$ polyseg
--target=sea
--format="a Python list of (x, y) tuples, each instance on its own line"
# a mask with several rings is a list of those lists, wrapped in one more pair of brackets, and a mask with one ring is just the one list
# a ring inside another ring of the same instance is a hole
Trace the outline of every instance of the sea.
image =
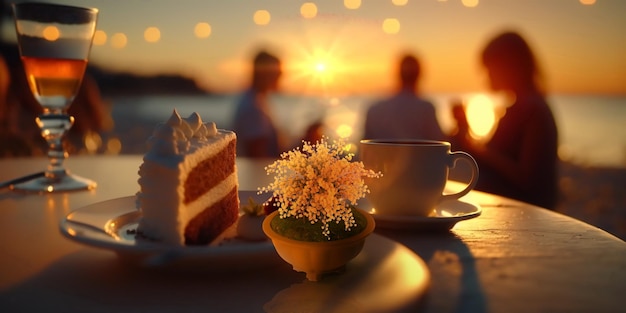
[[(548, 96), (548, 100), (555, 117), (559, 133), (559, 155), (562, 160), (586, 166), (626, 168), (626, 96), (600, 95), (557, 95)], [(231, 129), (238, 94), (221, 94), (217, 95), (160, 95), (115, 97), (108, 99), (116, 129), (109, 135), (118, 139), (121, 144), (120, 153), (145, 153), (145, 143), (157, 123), (166, 121), (175, 108), (183, 118), (197, 111), (205, 121), (214, 121), (219, 128)], [(275, 124), (284, 135), (284, 140), (295, 146), (311, 123), (321, 121), (328, 136), (341, 136), (356, 144), (361, 139), (364, 117), (367, 109), (374, 101), (386, 96), (383, 95), (356, 95), (341, 97), (320, 97), (277, 94), (271, 98), (273, 116)], [(435, 94), (424, 96), (435, 105), (438, 120), (444, 131), (451, 131), (454, 127), (450, 112), (453, 99), (469, 99), (476, 94)], [(503, 105), (498, 97), (491, 97), (494, 111), (502, 110)]]

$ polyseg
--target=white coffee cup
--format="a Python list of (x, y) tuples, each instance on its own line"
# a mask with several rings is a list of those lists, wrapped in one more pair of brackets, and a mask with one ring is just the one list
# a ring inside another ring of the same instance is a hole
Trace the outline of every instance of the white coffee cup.
[[(370, 169), (383, 174), (381, 178), (366, 178), (365, 182), (371, 191), (366, 197), (373, 206), (377, 214), (387, 215), (418, 216), (428, 216), (440, 202), (447, 200), (455, 200), (467, 194), (476, 184), (478, 177), (478, 166), (472, 156), (465, 152), (451, 152), (450, 142), (438, 141), (403, 139), (399, 140), (377, 139), (368, 139), (360, 141), (360, 158), (366, 169)], [(472, 176), (467, 186), (459, 192), (451, 194), (443, 194), (448, 178), (449, 169), (454, 167), (458, 160), (464, 160), (471, 165)]]

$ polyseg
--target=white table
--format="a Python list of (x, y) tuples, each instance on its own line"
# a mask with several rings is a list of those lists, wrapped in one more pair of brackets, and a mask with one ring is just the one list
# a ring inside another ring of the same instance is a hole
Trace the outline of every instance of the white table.
[[(178, 272), (130, 267), (120, 263), (114, 253), (72, 242), (59, 233), (59, 222), (69, 213), (84, 206), (115, 198), (133, 195), (138, 189), (136, 172), (141, 162), (141, 156), (71, 156), (67, 164), (72, 171), (97, 181), (99, 185), (95, 191), (41, 195), (26, 195), (6, 190), (0, 191), (0, 311), (128, 312), (157, 311), (262, 312), (263, 308), (277, 299), (293, 298), (294, 290), (300, 297), (334, 292), (341, 289), (336, 280), (321, 284), (305, 284), (303, 274), (294, 272), (284, 263), (268, 268), (232, 273), (200, 272)], [(414, 251), (427, 265), (431, 277), (427, 292), (405, 306), (407, 312), (612, 312), (623, 311), (622, 289), (626, 280), (626, 243), (602, 230), (564, 215), (509, 199), (479, 192), (471, 192), (468, 197), (482, 206), (482, 216), (458, 223), (451, 232), (431, 233), (377, 229), (369, 248), (375, 255), (381, 246), (398, 248), (408, 260)], [(270, 162), (237, 159), (241, 190), (253, 190), (269, 181), (262, 167)], [(0, 181), (40, 170), (47, 164), (44, 158), (0, 159)], [(411, 273), (416, 263), (409, 267), (391, 270), (392, 275), (400, 271)]]

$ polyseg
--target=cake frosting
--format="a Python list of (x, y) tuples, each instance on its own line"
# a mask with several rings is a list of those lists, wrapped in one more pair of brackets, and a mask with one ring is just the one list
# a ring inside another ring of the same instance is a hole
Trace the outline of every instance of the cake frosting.
[(182, 118), (175, 109), (168, 121), (157, 126), (148, 141), (148, 150), (139, 169), (139, 180), (140, 190), (137, 194), (137, 206), (142, 212), (142, 217), (137, 230), (142, 236), (165, 243), (182, 245), (208, 244), (237, 221), (239, 202), (237, 191), (238, 185), (235, 162), (236, 137), (235, 132), (217, 129), (214, 122), (203, 123), (199, 114), (193, 113), (187, 118)]

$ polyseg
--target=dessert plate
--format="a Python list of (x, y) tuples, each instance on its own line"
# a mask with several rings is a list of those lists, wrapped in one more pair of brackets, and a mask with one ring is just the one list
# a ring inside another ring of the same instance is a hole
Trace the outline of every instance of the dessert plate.
[[(269, 240), (257, 242), (231, 238), (225, 239), (215, 246), (177, 246), (139, 239), (135, 239), (135, 232), (142, 213), (135, 208), (135, 196), (129, 196), (96, 203), (78, 209), (67, 215), (60, 223), (60, 232), (71, 240), (93, 247), (111, 250), (117, 253), (121, 260), (143, 266), (180, 266), (198, 265), (219, 270), (230, 269), (247, 269), (281, 261)], [(249, 196), (259, 203), (266, 201), (267, 196), (258, 196), (255, 191), (239, 191), (240, 203), (247, 203)]]
[(452, 229), (458, 222), (477, 217), (482, 213), (481, 207), (477, 204), (462, 200), (449, 200), (441, 202), (433, 211), (429, 216), (398, 216), (377, 214), (375, 210), (370, 203), (365, 200), (360, 203), (359, 207), (368, 212), (374, 217), (377, 228), (396, 229), (418, 231), (443, 231)]

